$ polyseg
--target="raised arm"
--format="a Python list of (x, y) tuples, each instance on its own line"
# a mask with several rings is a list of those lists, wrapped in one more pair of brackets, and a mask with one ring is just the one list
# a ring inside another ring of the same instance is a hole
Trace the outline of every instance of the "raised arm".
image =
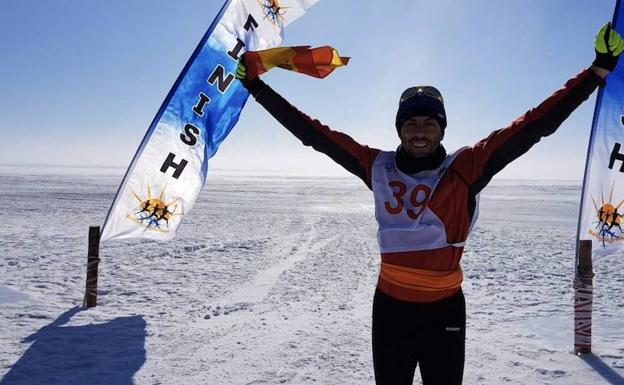
[(603, 78), (590, 69), (586, 69), (570, 80), (562, 87), (536, 107), (528, 111), (506, 127), (492, 132), (489, 136), (461, 154), (462, 162), (456, 162), (467, 182), (478, 192), (491, 180), (493, 176), (511, 162), (525, 153), (542, 138), (552, 134), (561, 124), (582, 102), (586, 100), (599, 85), (604, 83)]
[(508, 164), (526, 152), (543, 137), (552, 134), (577, 107), (590, 96), (597, 87), (605, 84), (604, 78), (615, 68), (619, 56), (624, 49), (624, 42), (617, 32), (611, 29), (609, 22), (599, 32), (596, 38), (596, 59), (590, 67), (571, 79), (560, 89), (536, 107), (528, 111), (513, 122), (507, 127), (493, 132), (470, 149), (460, 154), (464, 161), (457, 163), (456, 169), (462, 174), (474, 193), (478, 193), (492, 178), (496, 174)]
[(367, 186), (372, 189), (371, 184), (371, 175), (372, 165), (379, 151), (360, 144), (346, 134), (332, 130), (328, 126), (321, 124), (318, 120), (314, 120), (293, 106), (264, 82), (258, 78), (251, 80), (242, 77), (241, 82), (255, 98), (257, 102), (261, 105), (287, 129), (302, 141), (304, 145), (313, 147), (317, 151), (324, 153), (348, 171), (362, 179)]

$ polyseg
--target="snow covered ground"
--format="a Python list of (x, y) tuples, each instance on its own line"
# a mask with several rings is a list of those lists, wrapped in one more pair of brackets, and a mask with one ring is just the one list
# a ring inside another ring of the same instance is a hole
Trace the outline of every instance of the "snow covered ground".
[[(123, 172), (119, 170), (30, 169), (3, 166), (0, 173), (0, 385), (89, 384), (99, 385), (126, 384), (373, 384), (370, 343), (371, 305), (379, 265), (372, 195), (356, 178), (302, 178), (215, 172), (180, 229), (178, 239), (167, 244), (135, 240), (103, 244), (101, 250), (98, 307), (88, 310), (79, 307), (84, 293), (88, 225), (101, 225)], [(571, 354), (573, 321), (572, 264), (580, 186), (573, 182), (496, 181), (482, 193), (480, 220), (469, 242), (463, 260), (468, 316), (465, 384), (624, 384), (624, 255), (608, 257), (596, 262), (593, 344), (596, 355), (584, 360)]]

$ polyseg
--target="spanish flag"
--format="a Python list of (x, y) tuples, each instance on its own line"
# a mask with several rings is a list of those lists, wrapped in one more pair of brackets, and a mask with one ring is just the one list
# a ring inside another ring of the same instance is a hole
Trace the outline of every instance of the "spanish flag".
[(330, 74), (335, 68), (346, 65), (350, 58), (346, 57), (340, 57), (337, 51), (333, 48), (329, 46), (325, 46), (316, 48), (310, 48), (310, 46), (298, 46), (296, 47), (281, 47), (258, 51), (249, 51), (244, 54), (244, 60), (247, 71), (247, 78), (253, 79), (273, 68), (278, 67), (302, 73), (319, 78), (323, 78)]

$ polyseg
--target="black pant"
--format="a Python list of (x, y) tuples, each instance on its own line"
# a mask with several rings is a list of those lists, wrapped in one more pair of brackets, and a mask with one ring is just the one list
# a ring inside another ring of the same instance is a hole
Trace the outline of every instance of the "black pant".
[(430, 303), (415, 303), (403, 301), (393, 298), (376, 289), (373, 306), (372, 342), (375, 377), (377, 385), (412, 385), (416, 365), (419, 364), (423, 385), (460, 385), (462, 382), (465, 352), (465, 331), (466, 317), (464, 296), (461, 290), (449, 298)]

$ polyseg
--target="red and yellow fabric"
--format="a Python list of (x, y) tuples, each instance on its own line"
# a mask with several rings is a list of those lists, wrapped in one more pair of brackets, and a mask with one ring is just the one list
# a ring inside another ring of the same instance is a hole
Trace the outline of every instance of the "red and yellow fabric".
[(244, 54), (244, 58), (248, 79), (253, 79), (273, 68), (278, 67), (298, 72), (319, 78), (323, 78), (330, 74), (335, 68), (343, 66), (347, 64), (350, 58), (346, 57), (341, 57), (335, 49), (329, 46), (310, 48), (310, 46), (298, 46), (294, 47), (281, 47), (258, 51), (249, 51)]

